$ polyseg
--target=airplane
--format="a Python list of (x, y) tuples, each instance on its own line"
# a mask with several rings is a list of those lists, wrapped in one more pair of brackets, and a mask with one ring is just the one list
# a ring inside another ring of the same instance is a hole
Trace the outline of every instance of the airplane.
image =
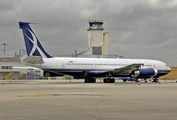
[(157, 60), (141, 59), (120, 59), (116, 58), (112, 59), (108, 58), (80, 58), (58, 57), (53, 57), (46, 52), (39, 41), (37, 37), (29, 25), (33, 23), (25, 22), (19, 22), (19, 26), (22, 30), (26, 47), (26, 49), (28, 57), (24, 58), (23, 59), (22, 61), (26, 64), (30, 66), (42, 69), (44, 72), (44, 76), (49, 77), (68, 75), (73, 76), (75, 80), (76, 79), (85, 79), (85, 83), (94, 83), (96, 82), (96, 78), (103, 77), (104, 77), (104, 83), (115, 83), (115, 81), (114, 77), (126, 77), (140, 79), (142, 78), (146, 80), (146, 79), (151, 78), (156, 83), (160, 76), (167, 75), (171, 70), (165, 63)]

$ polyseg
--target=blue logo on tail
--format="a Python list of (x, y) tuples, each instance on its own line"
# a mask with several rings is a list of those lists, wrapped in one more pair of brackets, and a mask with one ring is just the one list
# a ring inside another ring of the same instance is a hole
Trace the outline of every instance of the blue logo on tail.
[(19, 26), (21, 30), (22, 29), (25, 42), (27, 53), (28, 56), (39, 56), (44, 57), (51, 58), (53, 57), (49, 55), (44, 49), (40, 43), (34, 32), (32, 30), (30, 26), (28, 25), (31, 23), (23, 22), (19, 22)]

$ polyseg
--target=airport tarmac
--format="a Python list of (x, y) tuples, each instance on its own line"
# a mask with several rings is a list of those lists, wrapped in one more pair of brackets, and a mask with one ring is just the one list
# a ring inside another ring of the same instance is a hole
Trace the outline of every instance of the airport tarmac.
[(64, 80), (11, 80), (11, 84), (9, 80), (4, 80), (4, 84), (2, 86), (3, 80), (0, 80), (0, 120), (66, 120), (120, 120), (177, 120), (177, 84), (175, 80), (165, 81), (161, 80), (161, 84), (149, 82), (145, 83), (143, 82), (139, 85), (135, 82), (127, 82), (125, 83), (120, 80), (116, 80), (116, 83), (100, 83), (100, 80), (97, 80), (97, 83), (84, 83), (84, 80)]

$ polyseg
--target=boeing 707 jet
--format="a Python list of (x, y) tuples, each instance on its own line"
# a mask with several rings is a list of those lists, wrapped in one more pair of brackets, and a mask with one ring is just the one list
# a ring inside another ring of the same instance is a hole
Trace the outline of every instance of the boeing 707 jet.
[(53, 57), (47, 53), (44, 49), (33, 31), (30, 26), (30, 23), (26, 22), (19, 22), (19, 26), (23, 33), (26, 49), (28, 57), (24, 58), (23, 61), (25, 64), (42, 69), (43, 71), (44, 69), (44, 76), (52, 77), (53, 76), (57, 76), (68, 75), (72, 76), (76, 79), (80, 79), (81, 78), (85, 79), (86, 84), (87, 83), (94, 83), (96, 82), (96, 78), (103, 77), (104, 77), (104, 83), (114, 83), (115, 81), (114, 77), (127, 77), (139, 79), (139, 78), (148, 79), (146, 78), (151, 78), (156, 82), (159, 77), (168, 74), (171, 70), (165, 63), (157, 60), (141, 59), (122, 59), (90, 58), (79, 58)]

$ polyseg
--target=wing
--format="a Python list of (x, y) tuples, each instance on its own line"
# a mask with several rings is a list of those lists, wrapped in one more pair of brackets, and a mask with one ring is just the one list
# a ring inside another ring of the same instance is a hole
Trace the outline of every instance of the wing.
[(121, 75), (126, 76), (131, 74), (133, 70), (137, 70), (137, 69), (141, 68), (141, 66), (145, 64), (141, 63), (135, 63), (137, 64), (132, 64), (121, 68), (117, 68), (112, 71), (111, 71), (113, 75)]
[[(132, 64), (124, 67), (118, 68), (113, 69), (115, 70), (109, 71), (100, 71), (96, 73), (97, 72), (93, 72), (97, 75), (102, 75), (100, 74), (104, 75), (103, 74), (107, 76), (129, 76), (132, 72), (133, 71), (141, 68), (141, 66), (145, 64), (142, 63), (134, 63), (136, 64)], [(94, 71), (89, 71), (92, 72)]]
[(38, 56), (28, 56), (30, 57), (26, 57), (26, 58), (22, 60), (25, 61), (27, 63), (35, 64), (39, 64), (43, 63), (43, 61), (42, 57)]

